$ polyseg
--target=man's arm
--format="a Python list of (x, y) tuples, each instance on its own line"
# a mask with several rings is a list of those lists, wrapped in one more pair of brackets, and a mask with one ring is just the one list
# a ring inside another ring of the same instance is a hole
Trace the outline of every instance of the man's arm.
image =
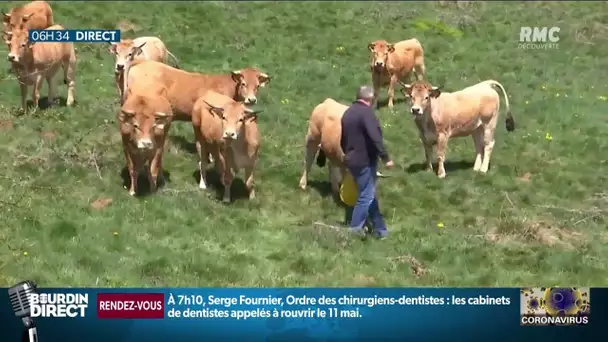
[(363, 122), (368, 136), (373, 143), (381, 160), (385, 163), (391, 160), (390, 159), (389, 156), (385, 149), (383, 142), (383, 138), (379, 122), (370, 107), (370, 112), (363, 115)]

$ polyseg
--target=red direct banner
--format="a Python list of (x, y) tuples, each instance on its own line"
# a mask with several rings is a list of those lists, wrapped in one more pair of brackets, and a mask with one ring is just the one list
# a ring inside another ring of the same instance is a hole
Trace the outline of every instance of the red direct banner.
[(97, 293), (97, 317), (100, 319), (160, 319), (164, 318), (164, 293)]

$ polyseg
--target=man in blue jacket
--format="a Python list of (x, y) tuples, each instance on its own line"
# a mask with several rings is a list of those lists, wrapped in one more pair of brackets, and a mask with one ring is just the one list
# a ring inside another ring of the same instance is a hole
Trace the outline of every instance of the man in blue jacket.
[(341, 146), (345, 154), (344, 161), (345, 165), (355, 180), (358, 186), (358, 198), (354, 208), (350, 225), (351, 232), (364, 236), (364, 225), (369, 219), (376, 237), (383, 238), (387, 236), (388, 231), (379, 207), (378, 201), (376, 197), (377, 163), (380, 158), (388, 169), (394, 165), (384, 147), (382, 133), (379, 122), (372, 108), (374, 93), (372, 88), (368, 86), (361, 86), (358, 91), (356, 100), (345, 112), (341, 120), (342, 127)]

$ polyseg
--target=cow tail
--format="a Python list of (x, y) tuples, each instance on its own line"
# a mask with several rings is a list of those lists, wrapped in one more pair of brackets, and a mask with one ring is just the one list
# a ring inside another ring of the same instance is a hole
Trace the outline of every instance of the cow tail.
[(317, 156), (316, 160), (316, 164), (320, 167), (322, 168), (323, 167), (326, 165), (326, 160), (327, 158), (325, 152), (322, 150), (324, 149), (320, 149)]
[(490, 81), (486, 81), (491, 85), (498, 86), (501, 90), (505, 99), (505, 102), (507, 109), (505, 124), (506, 129), (509, 133), (515, 130), (515, 121), (510, 109), (509, 101), (508, 96), (505, 89), (504, 88), (498, 81), (492, 80), (488, 80)]

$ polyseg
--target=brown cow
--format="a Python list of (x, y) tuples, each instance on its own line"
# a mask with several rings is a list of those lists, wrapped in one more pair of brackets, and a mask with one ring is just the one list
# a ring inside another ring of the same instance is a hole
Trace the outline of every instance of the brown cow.
[(225, 95), (237, 101), (242, 101), (246, 104), (253, 104), (257, 102), (256, 94), (259, 87), (263, 87), (271, 80), (268, 75), (254, 68), (250, 68), (234, 71), (230, 74), (205, 74), (188, 72), (180, 70), (159, 62), (145, 60), (132, 62), (127, 73), (127, 88), (135, 83), (146, 84), (159, 84), (167, 88), (168, 98), (174, 109), (174, 120), (181, 121), (190, 121), (195, 102), (209, 90)]
[(115, 80), (121, 103), (124, 103), (124, 72), (129, 63), (135, 60), (152, 60), (167, 64), (169, 55), (174, 60), (176, 69), (179, 69), (178, 60), (166, 47), (164, 43), (157, 37), (137, 37), (139, 38), (122, 40), (117, 43), (110, 43), (109, 52), (116, 57), (114, 73), (115, 73)]
[(44, 1), (34, 1), (19, 7), (13, 8), (7, 13), (3, 12), (3, 30), (5, 43), (10, 45), (11, 36), (17, 32), (32, 29), (45, 29), (54, 24), (52, 9), (48, 3)]
[[(55, 86), (53, 78), (61, 66), (64, 72), (64, 82), (67, 86), (68, 91), (67, 98), (67, 105), (71, 106), (74, 102), (75, 75), (76, 63), (76, 57), (73, 43), (67, 42), (60, 42), (35, 43), (28, 40), (27, 31), (21, 31), (14, 34), (11, 39), (10, 48), (8, 59), (11, 63), (20, 85), (21, 93), (21, 107), (23, 111), (27, 111), (27, 86), (34, 85), (32, 99), (35, 107), (37, 106), (40, 96), (39, 92), (44, 78), (47, 81), (49, 90), (48, 93), (48, 104), (53, 103), (55, 95)], [(53, 25), (46, 30), (65, 30), (61, 25)]]
[(173, 116), (170, 103), (165, 97), (166, 91), (160, 87), (156, 87), (152, 92), (148, 91), (145, 95), (139, 92), (135, 93), (131, 92), (129, 97), (122, 106), (117, 116), (123, 144), (123, 148), (130, 177), (130, 186), (129, 193), (134, 196), (137, 191), (137, 178), (139, 172), (146, 171), (151, 191), (155, 191), (160, 177), (162, 178), (162, 159), (165, 146), (165, 139), (170, 127)]
[(224, 186), (223, 202), (227, 203), (231, 202), (230, 189), (234, 177), (241, 168), (245, 168), (245, 183), (251, 199), (255, 198), (253, 174), (257, 159), (260, 143), (260, 136), (257, 123), (257, 114), (261, 112), (246, 107), (244, 103), (235, 101), (231, 98), (210, 90), (195, 103), (192, 115), (192, 123), (196, 139), (196, 146), (199, 157), (200, 179), (199, 188), (206, 189), (205, 173), (208, 163), (207, 157), (209, 153), (213, 156), (215, 165), (221, 176), (221, 181)]
[(506, 129), (510, 132), (515, 129), (515, 122), (510, 110), (508, 96), (504, 88), (499, 82), (492, 80), (487, 80), (453, 93), (442, 92), (436, 87), (425, 81), (418, 81), (410, 85), (402, 83), (404, 95), (410, 99), (411, 111), (420, 134), (420, 138), (425, 151), (426, 163), (426, 168), (432, 171), (431, 157), (433, 150), (433, 145), (437, 145), (438, 177), (443, 179), (446, 175), (444, 163), (448, 139), (454, 137), (473, 136), (476, 152), (476, 158), (473, 170), (484, 173), (488, 171), (491, 154), (495, 143), (494, 136), (498, 118), (500, 103), (499, 95), (493, 86), (500, 88), (504, 96), (507, 110)]
[(384, 40), (375, 41), (369, 44), (368, 48), (371, 53), (370, 69), (372, 73), (372, 79), (374, 90), (374, 102), (378, 104), (379, 89), (388, 85), (388, 107), (392, 109), (395, 91), (395, 87), (398, 81), (404, 78), (414, 71), (417, 80), (423, 80), (425, 72), (424, 59), (424, 52), (421, 44), (417, 39), (413, 38), (393, 44), (390, 44)]
[(308, 175), (310, 172), (314, 158), (318, 150), (317, 165), (321, 167), (325, 165), (327, 157), (329, 159), (328, 168), (329, 179), (331, 183), (333, 192), (337, 195), (345, 172), (345, 168), (343, 163), (344, 155), (340, 144), (342, 131), (341, 122), (341, 118), (348, 107), (328, 97), (325, 101), (315, 107), (311, 115), (305, 141), (305, 167), (299, 183), (300, 188), (305, 190), (307, 186)]

